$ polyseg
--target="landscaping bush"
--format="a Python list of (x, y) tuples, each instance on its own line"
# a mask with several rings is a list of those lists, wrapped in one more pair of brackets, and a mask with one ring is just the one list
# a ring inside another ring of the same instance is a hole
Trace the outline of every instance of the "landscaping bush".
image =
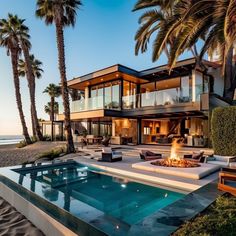
[(43, 141), (51, 141), (51, 137), (48, 135), (44, 135), (43, 137)]
[(66, 149), (65, 147), (59, 147), (55, 148), (49, 151), (47, 151), (43, 153), (38, 157), (41, 158), (47, 158), (51, 160), (53, 160), (53, 159), (58, 157), (62, 154), (65, 153)]
[(26, 146), (27, 146), (27, 144), (25, 140), (20, 141), (17, 145), (16, 144), (17, 148), (22, 148)]
[(233, 106), (229, 107), (220, 107), (213, 110), (211, 124), (212, 141), (213, 147), (215, 154), (222, 155), (236, 155), (236, 106)]
[(194, 219), (186, 223), (172, 235), (176, 236), (216, 236), (214, 235), (221, 236), (231, 236), (236, 235), (235, 231), (236, 227), (236, 198), (230, 195), (226, 195), (218, 198), (215, 203), (210, 206), (206, 211), (199, 215)]

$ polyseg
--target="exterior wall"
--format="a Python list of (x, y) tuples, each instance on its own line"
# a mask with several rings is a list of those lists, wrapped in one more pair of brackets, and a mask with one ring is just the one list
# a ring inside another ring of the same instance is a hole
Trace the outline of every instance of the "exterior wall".
[(122, 140), (122, 138), (130, 138), (132, 139), (132, 143), (137, 144), (137, 120), (133, 119), (115, 118), (112, 121), (112, 136), (113, 144), (121, 144)]
[(221, 68), (213, 69), (215, 68), (210, 68), (208, 72), (210, 74), (214, 77), (214, 93), (218, 95), (223, 96), (224, 84), (224, 79), (221, 72)]

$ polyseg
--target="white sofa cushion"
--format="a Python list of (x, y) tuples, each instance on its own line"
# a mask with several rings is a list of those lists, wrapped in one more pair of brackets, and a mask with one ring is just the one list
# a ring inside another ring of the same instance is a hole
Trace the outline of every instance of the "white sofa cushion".
[(235, 156), (223, 156), (219, 155), (215, 155), (213, 156), (217, 159), (215, 160), (218, 161), (228, 162), (230, 158), (233, 158)]
[(227, 167), (228, 166), (228, 162), (224, 161), (220, 161), (214, 160), (216, 161), (207, 161), (208, 164), (220, 165), (218, 166), (222, 167)]

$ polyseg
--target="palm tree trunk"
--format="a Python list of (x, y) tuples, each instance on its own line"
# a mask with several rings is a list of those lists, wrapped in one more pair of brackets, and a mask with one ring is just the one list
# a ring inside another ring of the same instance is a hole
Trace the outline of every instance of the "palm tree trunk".
[(35, 128), (34, 119), (32, 113), (33, 115), (32, 109), (32, 105), (31, 107), (31, 117), (32, 129), (33, 137), (36, 137), (36, 132)]
[(224, 98), (225, 98), (231, 102), (232, 102), (234, 94), (234, 86), (233, 79), (234, 81), (233, 68), (233, 46), (229, 51), (227, 56), (225, 68), (224, 79)]
[(22, 126), (23, 133), (25, 140), (27, 144), (31, 144), (32, 143), (28, 132), (28, 128), (27, 128), (23, 111), (22, 104), (21, 96), (20, 91), (20, 86), (18, 72), (18, 50), (16, 49), (12, 49), (11, 52), (11, 59), (13, 74), (15, 90), (16, 101)]
[(38, 140), (43, 141), (43, 136), (41, 132), (40, 127), (38, 120), (36, 107), (35, 96), (35, 80), (33, 72), (32, 67), (30, 60), (29, 51), (27, 47), (23, 41), (21, 39), (21, 45), (24, 55), (26, 66), (26, 74), (28, 82), (29, 91), (30, 95), (32, 117), (34, 121), (34, 124), (35, 132), (37, 136)]
[(60, 75), (61, 79), (62, 93), (63, 102), (64, 110), (64, 116), (65, 116), (64, 120), (65, 126), (65, 130), (67, 141), (67, 153), (71, 153), (75, 152), (72, 133), (71, 128), (70, 113), (69, 94), (67, 84), (66, 73), (65, 60), (64, 41), (64, 34), (62, 24), (57, 19), (56, 26), (57, 48), (58, 48), (58, 59)]
[(55, 102), (54, 97), (51, 97), (51, 111), (50, 115), (51, 123), (51, 141), (55, 140), (54, 139), (54, 104)]

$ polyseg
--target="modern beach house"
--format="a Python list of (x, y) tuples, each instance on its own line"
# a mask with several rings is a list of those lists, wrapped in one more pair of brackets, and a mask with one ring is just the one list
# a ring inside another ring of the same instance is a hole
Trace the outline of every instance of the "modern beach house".
[[(202, 147), (207, 146), (209, 142), (210, 124), (210, 114), (212, 109), (218, 106), (228, 106), (229, 104), (222, 99), (223, 91), (223, 79), (221, 76), (220, 65), (209, 61), (205, 61), (206, 73), (196, 67), (196, 59), (192, 58), (185, 60), (179, 61), (170, 73), (167, 65), (160, 66), (141, 71), (134, 70), (119, 64), (72, 79), (68, 83), (69, 88), (79, 92), (79, 96), (71, 101), (71, 116), (73, 133), (76, 135), (81, 135), (82, 129), (86, 130), (86, 133), (95, 137), (110, 135), (112, 144), (144, 144), (167, 145), (171, 143), (173, 138), (178, 137), (183, 137), (186, 146), (191, 146)], [(64, 116), (61, 108), (57, 121), (63, 121)]]

